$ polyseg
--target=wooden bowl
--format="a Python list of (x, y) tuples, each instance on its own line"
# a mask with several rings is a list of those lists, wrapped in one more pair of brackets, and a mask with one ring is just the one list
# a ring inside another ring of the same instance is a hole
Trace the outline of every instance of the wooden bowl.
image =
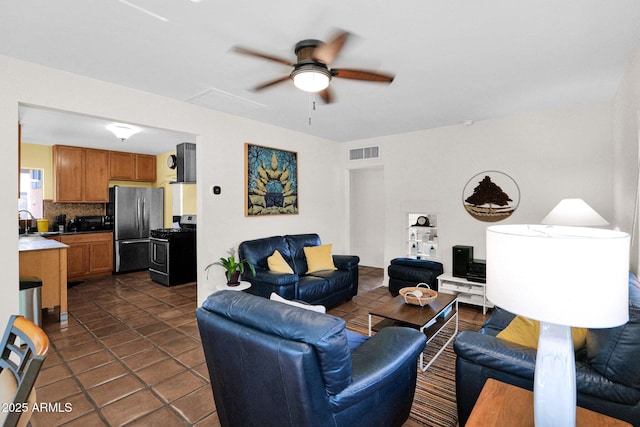
[(399, 289), (399, 294), (405, 299), (405, 303), (413, 305), (424, 306), (429, 304), (437, 298), (438, 294), (436, 291), (430, 289), (429, 285), (424, 283), (420, 283), (415, 287), (407, 287)]

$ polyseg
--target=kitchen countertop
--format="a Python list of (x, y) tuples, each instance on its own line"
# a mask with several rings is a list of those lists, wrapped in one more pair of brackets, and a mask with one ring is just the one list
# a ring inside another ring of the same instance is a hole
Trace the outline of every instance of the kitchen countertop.
[(49, 237), (63, 235), (73, 235), (84, 234), (107, 233), (112, 233), (114, 230), (91, 230), (89, 231), (74, 231), (60, 232), (56, 231), (44, 232), (31, 232), (27, 234), (19, 234), (20, 238), (30, 236), (28, 237), (36, 236)]
[(23, 235), (19, 237), (19, 252), (26, 251), (40, 250), (55, 249), (68, 248), (68, 245), (62, 243), (55, 240), (48, 239), (41, 235), (28, 234), (30, 235)]
[(92, 231), (66, 232), (39, 232), (19, 235), (19, 251), (53, 249), (65, 247), (69, 246), (62, 243), (48, 238), (48, 237), (61, 236), (68, 236), (85, 234), (108, 233), (112, 233), (114, 230), (96, 230)]

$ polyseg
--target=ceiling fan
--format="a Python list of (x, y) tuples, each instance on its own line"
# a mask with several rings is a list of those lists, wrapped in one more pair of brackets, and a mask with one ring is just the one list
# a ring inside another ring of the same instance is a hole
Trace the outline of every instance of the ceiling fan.
[(313, 39), (302, 40), (295, 45), (294, 51), (297, 58), (296, 62), (270, 55), (246, 47), (236, 46), (232, 48), (235, 52), (276, 62), (294, 67), (290, 75), (262, 83), (252, 89), (259, 91), (284, 82), (291, 79), (296, 87), (306, 92), (317, 92), (326, 103), (332, 103), (333, 96), (329, 88), (329, 83), (332, 78), (341, 78), (386, 83), (390, 83), (395, 79), (393, 75), (358, 69), (330, 68), (329, 64), (336, 59), (351, 33), (344, 31), (338, 31), (327, 43)]

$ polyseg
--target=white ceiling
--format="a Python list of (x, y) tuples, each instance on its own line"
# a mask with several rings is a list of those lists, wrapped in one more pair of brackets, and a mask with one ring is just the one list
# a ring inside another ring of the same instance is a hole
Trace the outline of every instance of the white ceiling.
[[(3, 1), (0, 16), (0, 53), (21, 59), (229, 112), (256, 120), (341, 142), (573, 105), (611, 100), (640, 40), (640, 0), (402, 0), (355, 0), (336, 2), (329, 0), (198, 0), (56, 0)], [(294, 61), (293, 45), (300, 40), (310, 38), (327, 39), (337, 27), (355, 34), (332, 65), (336, 67), (371, 69), (394, 73), (397, 79), (390, 85), (335, 79), (331, 83), (337, 102), (327, 105), (318, 100), (316, 111), (310, 111), (309, 95), (294, 88), (290, 82), (257, 93), (248, 90), (255, 85), (290, 73), (290, 67), (229, 52), (233, 45), (242, 45)], [(25, 125), (24, 134), (55, 136), (35, 120)]]
[(195, 143), (195, 135), (181, 133), (173, 131), (134, 124), (136, 127), (140, 128), (140, 132), (123, 141), (119, 139), (106, 129), (107, 125), (119, 122), (91, 116), (29, 106), (20, 106), (19, 113), (22, 141), (26, 143), (48, 145), (58, 144), (102, 149), (155, 155), (175, 150), (178, 143), (189, 142)]

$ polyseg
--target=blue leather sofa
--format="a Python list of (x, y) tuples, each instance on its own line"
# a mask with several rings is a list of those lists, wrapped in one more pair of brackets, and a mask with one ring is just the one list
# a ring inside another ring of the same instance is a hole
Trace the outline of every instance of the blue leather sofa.
[(211, 295), (197, 311), (196, 315), (218, 415), (221, 426), (308, 426), (381, 426), (401, 426), (409, 416), (416, 387), (417, 359), (425, 345), (425, 336), (415, 329), (389, 326), (370, 338), (357, 340), (360, 345), (351, 345), (343, 319), (240, 292), (221, 291)]
[[(629, 286), (629, 321), (624, 325), (616, 328), (588, 330), (586, 346), (576, 351), (576, 373), (577, 405), (628, 422), (636, 427), (640, 427), (640, 364), (638, 360), (640, 353), (640, 284), (634, 275), (630, 275)], [(453, 347), (457, 355), (456, 364), (456, 388), (459, 425), (464, 426), (487, 378), (492, 378), (530, 390), (533, 389), (536, 350), (500, 340), (495, 336), (510, 323), (515, 315), (497, 307), (479, 332), (460, 332)], [(594, 301), (593, 311), (598, 309), (598, 303)]]
[[(329, 308), (351, 299), (358, 293), (358, 269), (359, 257), (348, 255), (333, 255), (333, 260), (337, 270), (333, 271), (327, 270), (306, 274), (308, 269), (303, 247), (322, 245), (320, 238), (317, 234), (300, 234), (296, 235), (276, 236), (241, 242), (238, 251), (240, 259), (247, 259), (254, 264), (256, 272), (255, 277), (245, 271), (242, 280), (251, 282), (252, 286), (247, 292), (268, 298), (274, 292), (286, 299), (293, 300), (299, 300), (312, 304), (322, 305)], [(291, 274), (277, 273), (269, 270), (267, 260), (273, 253), (277, 249), (295, 273)]]

